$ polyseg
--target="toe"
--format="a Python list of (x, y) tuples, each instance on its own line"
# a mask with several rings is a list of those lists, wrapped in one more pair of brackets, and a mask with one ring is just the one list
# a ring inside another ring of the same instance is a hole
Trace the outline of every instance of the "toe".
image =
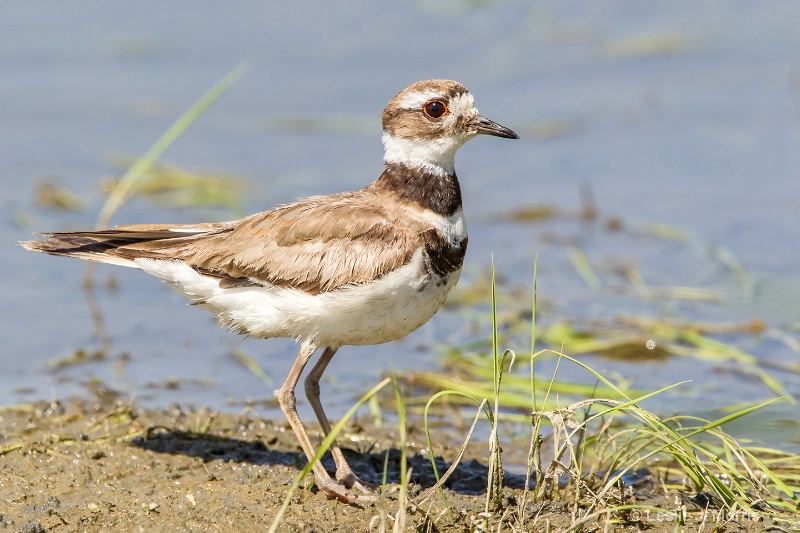
[(338, 483), (349, 489), (353, 489), (365, 492), (370, 492), (378, 488), (378, 485), (373, 484), (365, 481), (360, 478), (351, 471), (340, 474), (337, 472)]
[(344, 503), (351, 503), (357, 500), (360, 495), (349, 490), (346, 486), (331, 482), (328, 483), (318, 484), (318, 489), (329, 499), (337, 499)]
[(356, 493), (341, 485), (337, 484), (333, 484), (328, 486), (320, 486), (320, 490), (325, 494), (328, 499), (337, 499), (344, 503), (364, 503), (377, 501), (377, 497), (373, 495)]

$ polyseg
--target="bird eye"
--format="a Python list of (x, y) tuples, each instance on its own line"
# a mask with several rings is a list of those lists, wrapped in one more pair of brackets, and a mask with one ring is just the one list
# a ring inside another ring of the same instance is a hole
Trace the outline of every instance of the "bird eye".
[(446, 104), (439, 100), (432, 100), (423, 105), (423, 113), (430, 118), (434, 119), (438, 119), (442, 117), (446, 114), (448, 110)]

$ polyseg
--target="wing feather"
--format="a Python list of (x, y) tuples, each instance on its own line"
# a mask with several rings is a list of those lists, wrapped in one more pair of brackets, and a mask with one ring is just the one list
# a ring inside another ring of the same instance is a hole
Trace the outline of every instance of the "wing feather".
[(399, 207), (380, 202), (368, 188), (356, 192), (309, 198), (237, 221), (211, 224), (177, 225), (140, 224), (120, 226), (113, 230), (46, 234), (50, 240), (22, 243), (28, 249), (59, 255), (69, 255), (95, 261), (132, 265), (136, 258), (179, 259), (199, 271), (219, 277), (222, 288), (267, 283), (317, 293), (331, 291), (348, 284), (372, 281), (407, 263), (419, 247), (425, 245), (424, 234), (431, 228), (428, 223), (411, 220)]
[(420, 224), (397, 223), (399, 213), (394, 216), (384, 207), (354, 198), (353, 193), (320, 199), (314, 198), (246, 218), (228, 229), (193, 239), (164, 251), (198, 269), (231, 277), (297, 288), (314, 293), (333, 290), (349, 283), (361, 283), (371, 281), (407, 263), (424, 240), (422, 235), (427, 228)]

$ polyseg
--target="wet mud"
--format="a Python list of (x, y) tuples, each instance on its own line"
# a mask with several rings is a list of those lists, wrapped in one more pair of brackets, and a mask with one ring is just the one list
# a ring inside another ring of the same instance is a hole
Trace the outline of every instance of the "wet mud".
[[(75, 401), (67, 404), (53, 403), (0, 407), (0, 530), (30, 533), (58, 531), (266, 531), (273, 522), (306, 460), (286, 422), (260, 419), (247, 412), (237, 416), (202, 410), (183, 410), (176, 406), (165, 410), (144, 410), (128, 404), (109, 404)], [(564, 531), (571, 528), (585, 503), (562, 500), (534, 501), (530, 491), (523, 495), (524, 477), (506, 474), (501, 504), (486, 514), (487, 463), (485, 443), (472, 443), (442, 493), (420, 502), (421, 495), (436, 483), (422, 432), (411, 429), (407, 443), (408, 464), (412, 472), (406, 511), (400, 509), (399, 475), (401, 456), (394, 428), (351, 425), (339, 440), (358, 475), (380, 485), (386, 464), (387, 481), (382, 502), (346, 504), (324, 498), (308, 476), (292, 497), (276, 531), (392, 531), (395, 519), (403, 519), (409, 531)], [(675, 494), (661, 494), (654, 487), (650, 495), (638, 493), (630, 502), (660, 507), (664, 510), (599, 516), (585, 522), (578, 531), (698, 531), (702, 513), (690, 511), (686, 525), (675, 530)], [(434, 452), (440, 474), (445, 471), (461, 447), (447, 428), (436, 428)], [(717, 531), (758, 531), (770, 526), (763, 518), (739, 517)], [(334, 464), (328, 456), (323, 462), (331, 472)]]

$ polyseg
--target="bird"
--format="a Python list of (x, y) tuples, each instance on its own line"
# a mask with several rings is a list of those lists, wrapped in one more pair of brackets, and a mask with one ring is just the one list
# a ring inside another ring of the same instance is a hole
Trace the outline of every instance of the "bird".
[[(337, 350), (345, 345), (374, 345), (401, 339), (422, 326), (437, 312), (459, 279), (468, 241), (461, 191), (454, 165), (454, 155), (463, 144), (480, 134), (518, 140), (517, 133), (479, 114), (472, 94), (460, 83), (450, 80), (427, 80), (414, 83), (390, 99), (382, 114), (384, 167), (377, 180), (356, 191), (309, 197), (234, 221), (193, 224), (130, 224), (108, 230), (38, 233), (46, 239), (19, 242), (27, 250), (134, 268), (168, 282), (188, 297), (195, 306), (210, 310), (222, 325), (254, 338), (293, 337), (301, 349), (282, 387), (275, 395), (309, 462), (316, 451), (297, 412), (295, 389), (305, 368), (317, 350), (323, 351), (303, 382), (306, 396), (325, 435), (332, 431), (320, 399), (320, 379)], [(336, 441), (330, 449), (335, 465), (335, 480), (318, 461), (312, 467), (316, 485), (325, 496), (345, 502), (374, 501), (374, 486), (359, 479), (347, 462)]]

